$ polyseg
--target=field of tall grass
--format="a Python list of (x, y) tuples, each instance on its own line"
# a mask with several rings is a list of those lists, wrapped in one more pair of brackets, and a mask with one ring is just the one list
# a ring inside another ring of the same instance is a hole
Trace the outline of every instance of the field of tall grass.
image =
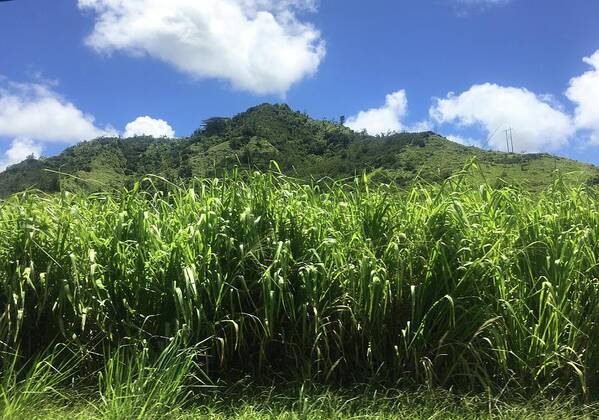
[(171, 414), (222, 387), (248, 380), (258, 387), (304, 382), (343, 389), (357, 383), (389, 389), (441, 389), (471, 393), (565, 396), (592, 401), (599, 382), (599, 196), (593, 188), (565, 186), (560, 180), (542, 194), (529, 194), (517, 188), (473, 184), (465, 174), (452, 177), (440, 186), (423, 185), (404, 191), (357, 177), (353, 183), (320, 182), (308, 186), (272, 172), (244, 177), (235, 173), (220, 179), (196, 180), (193, 184), (180, 187), (151, 176), (127, 192), (94, 195), (22, 193), (0, 202), (0, 338), (1, 344), (0, 413), (6, 417), (24, 415), (22, 410), (49, 401), (81, 401), (82, 391), (89, 398), (88, 412), (110, 418), (141, 418)]

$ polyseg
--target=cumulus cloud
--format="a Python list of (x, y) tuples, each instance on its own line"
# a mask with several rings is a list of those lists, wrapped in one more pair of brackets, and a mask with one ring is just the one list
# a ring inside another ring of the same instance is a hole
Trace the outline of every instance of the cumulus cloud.
[(591, 136), (591, 143), (599, 144), (599, 50), (589, 57), (586, 57), (582, 60), (594, 68), (579, 76), (571, 79), (566, 94), (569, 99), (576, 104), (574, 120), (576, 127), (583, 130), (590, 130)]
[(407, 127), (405, 127), (405, 131), (414, 132), (420, 132), (433, 131), (434, 128), (432, 123), (427, 120), (423, 120)]
[(478, 140), (474, 139), (470, 137), (465, 137), (457, 135), (448, 135), (445, 137), (449, 140), (462, 145), (467, 146), (472, 146), (476, 147), (481, 148), (483, 147), (481, 142)]
[(95, 124), (93, 116), (85, 113), (53, 90), (51, 84), (35, 83), (14, 83), (0, 78), (0, 146), (2, 146), (2, 138), (12, 139), (9, 147), (0, 158), (0, 170), (4, 170), (7, 166), (17, 163), (31, 155), (39, 156), (43, 149), (43, 144), (51, 142), (71, 144), (80, 141), (103, 136), (117, 135), (116, 131), (110, 127), (99, 127)]
[(407, 96), (405, 90), (400, 90), (386, 96), (386, 101), (384, 107), (370, 109), (366, 111), (361, 111), (356, 115), (348, 118), (345, 125), (355, 131), (359, 131), (366, 130), (370, 135), (383, 134), (390, 132), (397, 132), (403, 129), (402, 119), (406, 116), (408, 107)]
[(149, 136), (157, 138), (160, 137), (167, 137), (171, 138), (175, 137), (175, 133), (172, 127), (165, 121), (161, 119), (155, 119), (148, 116), (141, 116), (126, 125), (125, 130), (124, 137)]
[(297, 16), (298, 10), (315, 10), (315, 0), (100, 0), (78, 0), (78, 6), (82, 10), (91, 12), (95, 17), (95, 26), (86, 43), (99, 52), (123, 51), (136, 56), (150, 56), (161, 60), (190, 75), (201, 78), (214, 78), (229, 81), (234, 88), (261, 94), (283, 94), (295, 83), (316, 72), (325, 54), (325, 44), (318, 30), (312, 25), (301, 21)]
[(41, 144), (33, 142), (32, 140), (26, 139), (16, 139), (13, 140), (9, 149), (5, 153), (4, 157), (0, 159), (0, 171), (5, 170), (9, 166), (20, 162), (31, 156), (37, 158), (41, 155), (42, 149)]
[(567, 144), (570, 138), (576, 130), (570, 116), (543, 100), (543, 96), (538, 96), (524, 88), (504, 87), (495, 84), (487, 83), (473, 86), (459, 95), (451, 93), (445, 98), (437, 99), (430, 111), (431, 118), (438, 123), (452, 123), (461, 126), (481, 126), (490, 138), (488, 145), (492, 148), (501, 150), (505, 148), (505, 139), (500, 135), (495, 135), (498, 131), (512, 127), (514, 139), (514, 150), (518, 152), (532, 152), (550, 150), (555, 150)]
[(0, 86), (0, 137), (25, 138), (43, 142), (60, 142), (71, 143), (83, 140), (102, 136), (115, 134), (114, 130), (109, 127), (101, 128), (95, 125), (94, 117), (81, 111), (73, 104), (55, 92), (47, 85), (33, 83), (29, 84), (8, 82)]

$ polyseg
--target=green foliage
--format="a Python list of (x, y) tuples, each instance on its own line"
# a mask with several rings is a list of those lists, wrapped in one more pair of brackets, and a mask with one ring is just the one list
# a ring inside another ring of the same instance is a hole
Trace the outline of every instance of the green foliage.
[[(155, 177), (118, 194), (58, 195), (21, 194), (3, 202), (0, 214), (0, 248), (1, 340), (30, 358), (57, 341), (89, 347), (100, 341), (107, 347), (147, 342), (149, 351), (159, 352), (167, 337), (175, 337), (183, 329), (189, 331), (189, 345), (206, 342), (206, 374), (213, 380), (235, 380), (248, 374), (260, 381), (281, 378), (345, 385), (357, 381), (436, 386), (465, 390), (497, 390), (507, 386), (529, 392), (570, 390), (582, 396), (590, 396), (598, 381), (599, 269), (599, 201), (592, 187), (569, 187), (559, 180), (545, 192), (534, 195), (508, 185), (497, 189), (460, 174), (436, 186), (416, 186), (404, 192), (392, 185), (374, 184), (366, 176), (347, 183), (305, 185), (279, 175), (255, 173), (245, 179), (235, 174), (219, 179), (200, 180), (181, 188)], [(103, 354), (118, 366), (124, 355)]]
[[(162, 418), (182, 420), (208, 419), (223, 420), (231, 419), (258, 420), (289, 420), (362, 419), (366, 420), (445, 419), (565, 420), (572, 419), (595, 419), (599, 413), (599, 407), (596, 403), (582, 404), (574, 399), (566, 397), (551, 399), (538, 398), (530, 399), (514, 396), (506, 400), (487, 395), (460, 395), (437, 389), (430, 390), (420, 389), (407, 391), (362, 385), (356, 385), (342, 390), (308, 384), (290, 384), (284, 387), (259, 386), (249, 383), (226, 389), (218, 389), (204, 396), (182, 410), (173, 410), (169, 412), (146, 410), (144, 419)], [(48, 401), (44, 406), (26, 407), (21, 418), (47, 420), (79, 419), (83, 420), (116, 418), (111, 413), (98, 410), (94, 400), (88, 401), (81, 397), (72, 399), (69, 403)]]
[(157, 357), (153, 356), (144, 342), (128, 346), (121, 346), (107, 358), (103, 371), (99, 373), (100, 403), (95, 408), (99, 417), (110, 419), (134, 419), (163, 418), (183, 409), (193, 396), (191, 385), (201, 383), (201, 379), (193, 376), (200, 371), (196, 361), (200, 354), (195, 346), (188, 346), (182, 334), (178, 334)]
[(79, 368), (80, 358), (63, 346), (57, 346), (33, 359), (25, 360), (16, 352), (3, 351), (0, 358), (0, 417), (4, 419), (18, 419), (25, 418), (30, 413), (44, 408), (51, 402), (66, 401), (66, 396), (60, 391)]
[(195, 133), (199, 135), (212, 136), (222, 136), (227, 132), (230, 127), (230, 119), (226, 118), (217, 117), (211, 118), (205, 121), (202, 130), (199, 132)]
[(458, 171), (474, 157), (479, 163), (482, 172), (489, 182), (495, 182), (504, 171), (507, 175), (506, 182), (520, 185), (531, 191), (541, 191), (553, 182), (555, 170), (559, 170), (575, 183), (594, 182), (599, 176), (597, 168), (577, 162), (542, 154), (520, 155), (486, 151), (453, 143), (431, 132), (394, 134), (373, 137), (353, 132), (342, 125), (327, 121), (314, 120), (301, 113), (292, 111), (288, 106), (263, 104), (231, 118), (212, 118), (205, 121), (203, 126), (187, 138), (175, 140), (140, 137), (128, 139), (114, 139), (104, 138), (82, 143), (66, 150), (58, 156), (41, 160), (29, 159), (0, 174), (0, 197), (32, 188), (48, 192), (67, 191), (97, 192), (129, 186), (149, 173), (172, 179), (189, 179), (195, 176), (214, 176), (236, 167), (265, 170), (274, 159), (285, 174), (307, 180), (328, 177), (338, 179), (348, 178), (365, 172), (383, 174), (385, 179), (405, 187), (412, 185), (415, 181), (440, 182)]

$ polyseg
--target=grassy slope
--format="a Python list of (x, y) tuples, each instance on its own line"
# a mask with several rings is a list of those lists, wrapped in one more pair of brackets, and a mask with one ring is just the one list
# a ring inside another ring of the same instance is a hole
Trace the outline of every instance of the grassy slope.
[[(219, 119), (185, 139), (177, 140), (142, 138), (125, 139), (100, 139), (73, 146), (58, 156), (39, 161), (32, 160), (13, 166), (0, 175), (0, 197), (32, 187), (46, 191), (71, 190), (100, 191), (127, 185), (147, 174), (160, 175), (172, 180), (183, 178), (217, 175), (227, 168), (238, 166), (262, 169), (268, 168), (271, 160), (277, 161), (284, 172), (304, 179), (325, 177), (342, 178), (365, 172), (375, 173), (380, 180), (408, 185), (418, 176), (428, 182), (439, 182), (462, 168), (466, 162), (476, 157), (482, 170), (480, 177), (486, 177), (490, 183), (496, 183), (498, 178), (521, 185), (530, 190), (540, 190), (552, 182), (556, 168), (576, 182), (586, 182), (599, 176), (597, 167), (543, 154), (519, 155), (485, 151), (456, 144), (432, 133), (398, 134), (385, 137), (372, 137), (352, 132), (346, 128), (330, 122), (313, 120), (303, 114), (291, 111), (286, 105), (261, 105), (230, 119)], [(61, 175), (47, 170), (60, 172), (67, 175)]]

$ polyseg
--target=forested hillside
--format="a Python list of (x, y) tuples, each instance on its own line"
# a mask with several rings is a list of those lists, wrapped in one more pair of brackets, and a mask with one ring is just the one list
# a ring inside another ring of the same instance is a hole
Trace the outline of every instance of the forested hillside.
[(367, 172), (376, 180), (406, 185), (417, 179), (429, 182), (439, 182), (462, 168), (469, 161), (475, 157), (481, 170), (480, 175), (491, 183), (509, 182), (519, 184), (530, 190), (538, 190), (548, 185), (554, 177), (555, 170), (559, 170), (566, 178), (579, 182), (595, 182), (599, 174), (597, 167), (545, 154), (511, 154), (487, 151), (454, 143), (432, 132), (395, 134), (375, 137), (362, 133), (356, 133), (338, 123), (313, 119), (284, 105), (263, 104), (231, 118), (211, 118), (189, 137), (178, 139), (156, 139), (149, 137), (121, 138), (102, 138), (84, 142), (71, 147), (56, 157), (28, 160), (10, 167), (0, 175), (0, 195), (4, 196), (30, 188), (51, 192), (62, 190), (100, 191), (129, 185), (146, 174), (159, 175), (173, 181), (198, 177), (219, 175), (234, 167), (266, 170), (274, 160), (286, 174), (304, 179), (343, 178)]

